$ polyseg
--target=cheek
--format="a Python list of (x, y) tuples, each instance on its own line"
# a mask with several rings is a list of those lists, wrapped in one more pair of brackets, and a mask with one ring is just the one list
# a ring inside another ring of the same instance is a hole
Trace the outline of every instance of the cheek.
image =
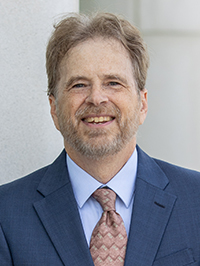
[(131, 101), (131, 97), (121, 97), (119, 96), (117, 101), (115, 101), (115, 104), (119, 109), (122, 114), (122, 115), (130, 112), (130, 109), (131, 111), (134, 107), (134, 102), (136, 101), (132, 100)]
[(77, 123), (77, 113), (80, 108), (81, 108), (81, 104), (77, 101), (74, 101), (73, 99), (69, 99), (63, 103), (62, 110), (62, 114), (68, 119), (72, 121), (74, 122), (72, 123)]
[(120, 110), (123, 118), (124, 117), (126, 119), (132, 119), (140, 115), (140, 103), (135, 99), (128, 98), (130, 99), (128, 100), (122, 104)]
[(63, 105), (64, 103), (66, 107), (67, 106), (70, 110), (76, 110), (81, 106), (83, 105), (86, 99), (86, 98), (85, 94), (81, 93), (70, 93), (64, 96), (63, 97)]

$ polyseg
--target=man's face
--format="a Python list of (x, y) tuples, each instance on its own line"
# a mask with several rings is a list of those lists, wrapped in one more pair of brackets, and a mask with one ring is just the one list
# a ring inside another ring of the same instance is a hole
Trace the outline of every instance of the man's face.
[(134, 143), (138, 127), (145, 119), (147, 108), (147, 94), (146, 89), (138, 94), (133, 74), (133, 69), (129, 55), (125, 48), (117, 41), (113, 39), (94, 38), (96, 39), (90, 39), (76, 46), (69, 51), (67, 55), (62, 61), (60, 67), (60, 79), (58, 83), (56, 99), (50, 95), (51, 112), (54, 122), (57, 128), (63, 134), (66, 150), (71, 149), (80, 154), (90, 158), (97, 159), (120, 152), (127, 144)]

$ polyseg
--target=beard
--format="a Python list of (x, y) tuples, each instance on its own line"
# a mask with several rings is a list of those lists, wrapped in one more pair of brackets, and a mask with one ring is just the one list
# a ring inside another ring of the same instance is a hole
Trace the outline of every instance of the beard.
[[(122, 117), (119, 108), (114, 105), (108, 107), (107, 105), (103, 105), (99, 107), (94, 107), (93, 105), (89, 105), (85, 108), (81, 108), (77, 111), (75, 115), (75, 119), (76, 123), (73, 122), (69, 114), (67, 116), (57, 105), (57, 114), (60, 131), (64, 138), (64, 142), (70, 145), (71, 147), (82, 155), (93, 160), (98, 160), (117, 153), (121, 151), (132, 139), (136, 135), (139, 125), (139, 100), (138, 104), (135, 109), (131, 109), (128, 116), (122, 122)], [(117, 132), (109, 129), (100, 128), (89, 128), (81, 132), (80, 133), (79, 124), (83, 123), (80, 119), (92, 113), (97, 115), (102, 114), (108, 114), (114, 117), (118, 128)]]

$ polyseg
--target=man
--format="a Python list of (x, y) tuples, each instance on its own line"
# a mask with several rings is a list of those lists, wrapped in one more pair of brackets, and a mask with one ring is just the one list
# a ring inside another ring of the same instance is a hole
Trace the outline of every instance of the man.
[[(30, 265), (66, 265), (87, 266), (91, 265), (160, 266), (180, 266), (187, 265), (196, 266), (200, 264), (200, 173), (183, 169), (149, 157), (136, 144), (137, 127), (144, 122), (147, 112), (147, 91), (144, 86), (149, 62), (145, 45), (137, 29), (121, 18), (110, 14), (98, 14), (90, 18), (79, 15), (65, 18), (56, 26), (47, 48), (47, 56), (48, 92), (52, 116), (55, 126), (63, 136), (65, 149), (54, 163), (10, 184), (2, 186), (0, 192), (0, 265), (13, 265), (17, 266)], [(116, 202), (111, 200), (116, 197)]]

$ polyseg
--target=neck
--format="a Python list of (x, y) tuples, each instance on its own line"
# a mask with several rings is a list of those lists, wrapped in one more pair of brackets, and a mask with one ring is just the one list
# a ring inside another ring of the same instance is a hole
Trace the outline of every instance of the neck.
[(134, 150), (136, 146), (136, 141), (135, 139), (131, 142), (133, 143), (128, 143), (125, 148), (116, 154), (104, 157), (97, 160), (94, 160), (91, 158), (86, 157), (78, 153), (72, 149), (67, 145), (65, 145), (66, 152), (67, 152), (70, 157), (76, 164), (93, 177), (100, 182), (104, 184), (111, 180), (120, 170), (126, 163), (134, 151)]

